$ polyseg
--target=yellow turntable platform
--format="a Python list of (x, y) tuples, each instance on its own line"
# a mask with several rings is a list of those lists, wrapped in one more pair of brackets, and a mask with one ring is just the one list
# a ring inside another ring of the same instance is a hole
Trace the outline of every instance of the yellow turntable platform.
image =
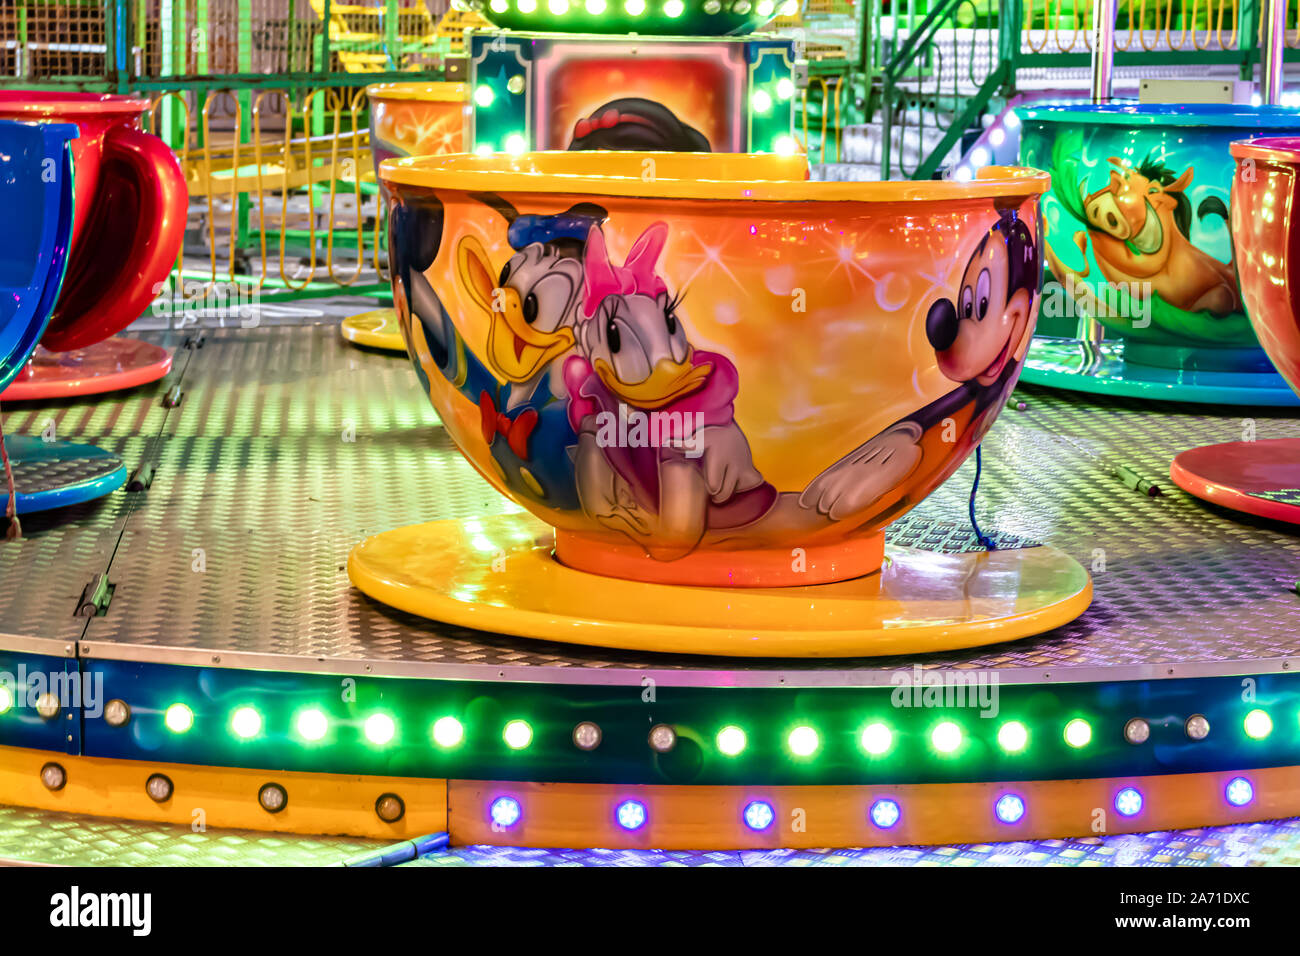
[(347, 568), (353, 584), (370, 597), (406, 612), (465, 627), (562, 642), (645, 651), (753, 657), (847, 657), (936, 652), (1018, 639), (1067, 623), (1084, 612), (1092, 600), (1089, 573), (1064, 553), (1048, 546), (951, 554), (888, 546), (882, 571), (842, 583), (800, 587), (738, 589), (657, 585), (611, 578), (569, 569), (554, 559), (552, 529), (528, 515), (515, 514), (407, 526), (368, 538), (351, 551)]
[(405, 353), (406, 347), (398, 323), (396, 311), (390, 308), (371, 311), (349, 317), (342, 322), (341, 333), (344, 339), (355, 344), (367, 347)]

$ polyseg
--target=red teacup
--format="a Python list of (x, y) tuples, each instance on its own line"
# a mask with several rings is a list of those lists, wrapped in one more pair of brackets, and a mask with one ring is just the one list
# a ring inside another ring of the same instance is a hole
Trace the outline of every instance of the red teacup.
[(139, 317), (156, 295), (155, 290), (174, 265), (182, 242), (187, 210), (187, 188), (175, 153), (161, 140), (141, 130), (141, 117), (150, 105), (145, 100), (124, 95), (17, 90), (0, 90), (0, 119), (75, 123), (80, 136), (71, 142), (75, 171), (75, 219), (71, 252), (63, 288), (41, 344), (54, 352), (83, 348), (114, 335)]

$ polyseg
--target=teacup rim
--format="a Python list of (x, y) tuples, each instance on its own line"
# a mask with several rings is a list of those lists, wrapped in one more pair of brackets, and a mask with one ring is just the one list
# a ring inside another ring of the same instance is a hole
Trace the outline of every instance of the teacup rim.
[(1269, 161), (1277, 163), (1300, 164), (1300, 135), (1257, 137), (1233, 141), (1229, 146), (1230, 154), (1237, 159), (1251, 159)]
[(459, 103), (470, 103), (469, 84), (455, 81), (392, 81), (368, 84), (365, 88), (366, 97), (373, 99), (377, 97), (390, 100)]
[[(1050, 174), (1028, 166), (985, 166), (976, 171), (974, 180), (816, 181), (809, 179), (806, 157), (768, 154), (613, 151), (540, 151), (517, 154), (456, 153), (389, 159), (379, 166), (379, 178), (386, 184), (471, 192), (573, 194), (631, 198), (804, 202), (852, 202), (949, 201), (980, 198), (1026, 198), (1049, 191)], [(643, 169), (647, 160), (688, 164), (697, 176), (615, 175), (597, 170), (617, 161), (629, 169)], [(733, 173), (727, 176), (699, 175), (701, 165)], [(577, 172), (556, 171), (571, 163)], [(748, 170), (752, 175), (734, 175)]]
[(132, 94), (99, 93), (79, 91), (0, 89), (0, 116), (40, 116), (56, 113), (64, 115), (89, 113), (97, 115), (138, 114), (148, 110), (151, 104), (148, 99)]

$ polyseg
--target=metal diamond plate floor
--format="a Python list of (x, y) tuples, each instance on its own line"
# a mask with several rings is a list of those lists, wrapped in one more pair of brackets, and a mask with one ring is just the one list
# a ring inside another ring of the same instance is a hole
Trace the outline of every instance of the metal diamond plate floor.
[[(1116, 836), (980, 845), (857, 849), (712, 852), (459, 846), (425, 856), (401, 865), (411, 867), (603, 867), (607, 866), (730, 867), (896, 866), (915, 867), (1105, 867), (1128, 866), (1187, 867), (1300, 866), (1300, 819), (1235, 826)], [(213, 829), (195, 832), (188, 827), (108, 819), (0, 805), (0, 865), (27, 864), (78, 866), (332, 866), (380, 850), (383, 842)]]
[[(403, 357), (359, 349), (343, 342), (334, 323), (313, 313), (309, 324), (197, 331), (136, 333), (182, 351), (165, 382), (99, 398), (3, 408), (5, 429), (36, 434), (53, 422), (59, 437), (94, 441), (123, 455), (130, 470), (149, 462), (156, 470), (147, 493), (118, 492), (103, 501), (25, 522), (27, 541), (0, 545), (0, 633), (222, 653), (243, 651), (378, 662), (408, 662), (434, 673), (443, 665), (662, 670), (744, 668), (765, 672), (890, 670), (905, 662), (897, 659), (737, 662), (586, 649), (446, 627), (382, 607), (351, 589), (343, 566), (350, 547), (368, 534), (415, 522), (500, 512), (507, 506), (453, 449)], [(1096, 602), (1080, 620), (1045, 635), (979, 651), (925, 656), (927, 666), (1018, 668), (1142, 669), (1169, 662), (1198, 663), (1231, 672), (1256, 660), (1290, 657), (1300, 646), (1300, 533), (1207, 506), (1176, 489), (1167, 479), (1168, 461), (1189, 446), (1241, 439), (1247, 427), (1261, 439), (1300, 435), (1300, 412), (1270, 412), (1246, 421), (1237, 410), (1078, 396), (1024, 387), (1016, 393), (1028, 407), (1005, 411), (986, 440), (978, 513), (987, 531), (1056, 545), (1094, 570)], [(973, 469), (970, 463), (893, 531), (896, 540), (926, 535), (971, 542), (965, 515)], [(87, 621), (72, 617), (73, 603), (90, 576), (106, 568), (116, 589), (108, 614)], [(1160, 484), (1166, 496), (1153, 498), (1132, 491), (1113, 475), (1117, 464)], [(164, 408), (162, 398), (176, 385), (183, 393), (178, 407)]]

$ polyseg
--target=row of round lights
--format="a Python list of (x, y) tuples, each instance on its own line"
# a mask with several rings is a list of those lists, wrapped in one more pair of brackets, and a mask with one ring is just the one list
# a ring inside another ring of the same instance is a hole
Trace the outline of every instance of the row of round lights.
[[(488, 810), (489, 819), (496, 828), (511, 829), (523, 818), (522, 804), (513, 796), (499, 796), (490, 803)], [(892, 830), (903, 817), (902, 807), (896, 799), (884, 797), (871, 802), (867, 815), (873, 825), (880, 830)], [(1027, 812), (1026, 799), (1019, 794), (1006, 792), (998, 795), (993, 804), (994, 817), (1001, 823), (1011, 825), (1019, 823)], [(614, 809), (614, 819), (623, 830), (634, 831), (642, 829), (650, 817), (645, 803), (629, 799), (619, 802)], [(761, 800), (747, 802), (742, 811), (742, 820), (751, 831), (760, 832), (768, 831), (776, 820), (776, 811), (771, 803)], [(1139, 789), (1129, 786), (1116, 792), (1113, 803), (1115, 810), (1123, 817), (1130, 818), (1138, 815), (1145, 805), (1145, 798)], [(1246, 777), (1235, 777), (1226, 785), (1224, 793), (1225, 800), (1234, 807), (1244, 807), (1254, 799), (1254, 786)]]
[[(752, 11), (764, 18), (776, 15), (792, 16), (799, 12), (800, 0), (785, 0), (781, 4), (774, 0), (736, 0), (726, 5), (721, 0), (705, 0), (701, 8), (707, 15), (715, 15), (726, 9), (745, 17)], [(520, 13), (529, 14), (537, 12), (543, 3), (549, 13), (555, 16), (563, 16), (580, 5), (591, 15), (598, 16), (607, 13), (610, 0), (513, 0), (513, 5)], [(630, 17), (641, 17), (651, 8), (647, 0), (622, 0), (622, 8)], [(677, 19), (686, 12), (685, 0), (666, 0), (660, 9), (667, 18)], [(487, 0), (486, 7), (496, 14), (503, 14), (511, 10), (511, 0)], [(469, 9), (482, 10), (486, 4), (481, 0), (470, 0), (464, 6)]]
[[(871, 722), (859, 734), (859, 744), (866, 753), (881, 757), (893, 747), (894, 733), (885, 722)], [(299, 712), (293, 722), (298, 736), (310, 742), (320, 741), (328, 734), (329, 720), (321, 710), (312, 707)], [(941, 754), (952, 754), (960, 749), (966, 738), (961, 726), (947, 719), (931, 729), (929, 737), (932, 747)], [(263, 717), (254, 707), (242, 705), (231, 713), (230, 730), (241, 739), (253, 739), (263, 731)], [(787, 733), (786, 746), (797, 757), (811, 757), (821, 748), (821, 737), (814, 727), (801, 724)], [(1025, 751), (1029, 742), (1029, 730), (1020, 720), (1003, 722), (997, 733), (997, 743), (1008, 755)], [(397, 726), (390, 715), (380, 712), (365, 718), (362, 734), (373, 744), (384, 745), (395, 739)], [(464, 738), (464, 727), (455, 717), (445, 716), (436, 721), (431, 732), (435, 743), (444, 748), (456, 747)], [(745, 730), (730, 724), (716, 734), (717, 750), (729, 757), (739, 756), (749, 744)], [(1244, 715), (1243, 730), (1250, 739), (1263, 740), (1271, 734), (1274, 723), (1267, 711), (1256, 708)], [(164, 723), (173, 733), (186, 733), (193, 727), (195, 718), (192, 709), (184, 703), (174, 703), (164, 712)], [(504, 724), (503, 739), (511, 749), (524, 749), (532, 743), (533, 729), (526, 720), (514, 719)], [(1080, 749), (1092, 742), (1093, 730), (1090, 722), (1076, 717), (1065, 724), (1062, 737), (1071, 748)], [(585, 720), (574, 727), (572, 738), (578, 749), (591, 750), (598, 746), (603, 735), (598, 724)], [(676, 744), (676, 732), (667, 724), (657, 724), (650, 730), (649, 745), (658, 752), (669, 752)], [(1124, 725), (1124, 738), (1137, 746), (1150, 738), (1150, 724), (1142, 718), (1133, 718)], [(1202, 714), (1194, 714), (1184, 722), (1184, 731), (1191, 740), (1203, 740), (1210, 732), (1209, 720)], [(105, 706), (105, 719), (113, 726), (122, 726), (130, 719), (130, 709), (122, 700), (114, 699)], [(0, 714), (12, 707), (13, 698), (8, 689), (0, 685)]]

